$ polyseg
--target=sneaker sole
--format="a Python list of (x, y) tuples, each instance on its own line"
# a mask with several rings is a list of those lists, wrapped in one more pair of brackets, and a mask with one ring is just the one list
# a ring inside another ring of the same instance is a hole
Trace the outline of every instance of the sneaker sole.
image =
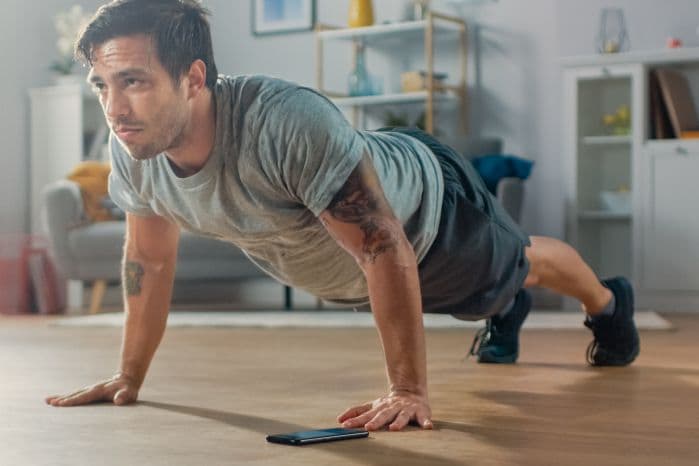
[(609, 360), (602, 363), (596, 363), (590, 365), (596, 367), (614, 367), (627, 366), (634, 362), (634, 361), (640, 353), (640, 347), (637, 347), (628, 357), (622, 360), (610, 361)]
[(483, 364), (513, 364), (517, 361), (518, 357), (518, 353), (502, 356), (495, 356), (485, 353), (479, 355), (477, 362)]

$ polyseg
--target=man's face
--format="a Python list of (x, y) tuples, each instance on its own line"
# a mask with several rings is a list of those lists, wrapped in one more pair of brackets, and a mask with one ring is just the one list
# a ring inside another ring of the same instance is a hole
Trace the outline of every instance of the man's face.
[(167, 150), (175, 149), (182, 142), (183, 132), (188, 122), (190, 109), (188, 104), (186, 87), (182, 79), (178, 88), (158, 59), (155, 46), (149, 36), (140, 34), (111, 39), (93, 49), (92, 60), (93, 65), (88, 78), (98, 96), (106, 118), (112, 130), (133, 158), (140, 160), (149, 159)]

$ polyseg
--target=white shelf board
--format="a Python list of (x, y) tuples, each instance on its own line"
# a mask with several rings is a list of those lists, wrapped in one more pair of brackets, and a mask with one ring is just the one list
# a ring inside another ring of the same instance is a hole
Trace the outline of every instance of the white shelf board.
[[(364, 106), (388, 104), (411, 103), (425, 101), (428, 95), (426, 91), (418, 92), (387, 94), (357, 97), (353, 97), (331, 98), (332, 102), (339, 107), (346, 106)], [(452, 94), (442, 93), (436, 93), (434, 97), (436, 101), (454, 101), (458, 98)]]
[(659, 150), (670, 150), (674, 149), (678, 147), (683, 147), (688, 149), (692, 151), (692, 152), (699, 151), (699, 139), (650, 139), (645, 142), (645, 145), (647, 148)]
[(578, 214), (579, 220), (631, 220), (633, 216), (629, 213), (623, 213), (600, 210), (589, 210), (587, 211), (583, 211)]
[[(424, 34), (427, 29), (428, 24), (427, 20), (418, 21), (400, 22), (385, 24), (354, 28), (347, 28), (321, 31), (317, 33), (320, 40), (334, 40), (349, 41), (359, 39), (364, 39), (368, 41), (394, 36), (417, 35)], [(460, 24), (440, 19), (435, 17), (434, 26), (434, 33), (438, 35), (449, 33), (460, 32)]]
[(583, 143), (589, 145), (604, 145), (627, 144), (632, 144), (632, 135), (611, 135), (609, 136), (587, 136), (582, 138)]
[(635, 63), (654, 65), (693, 62), (699, 62), (699, 47), (682, 47), (675, 49), (645, 50), (625, 52), (614, 54), (600, 54), (566, 57), (562, 58), (561, 62), (564, 67), (589, 66), (624, 64), (637, 64)]

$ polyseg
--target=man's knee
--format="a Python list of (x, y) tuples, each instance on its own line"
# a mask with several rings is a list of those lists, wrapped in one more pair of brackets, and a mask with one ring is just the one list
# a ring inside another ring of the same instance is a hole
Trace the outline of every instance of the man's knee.
[(548, 266), (546, 242), (548, 238), (540, 237), (530, 237), (531, 246), (525, 248), (525, 252), (529, 265), (529, 271), (524, 284), (525, 287), (538, 286), (541, 282), (541, 278)]
[(530, 268), (523, 285), (526, 288), (538, 286), (540, 285), (541, 281), (540, 275), (536, 274), (534, 267), (530, 265)]

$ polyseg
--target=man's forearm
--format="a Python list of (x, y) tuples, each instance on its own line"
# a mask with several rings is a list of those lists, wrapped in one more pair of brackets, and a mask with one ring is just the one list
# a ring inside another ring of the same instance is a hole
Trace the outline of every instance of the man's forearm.
[(161, 262), (147, 261), (127, 253), (123, 266), (123, 284), (126, 316), (122, 344), (120, 372), (133, 379), (138, 386), (142, 384), (151, 361), (162, 338), (166, 325), (173, 284), (175, 268), (175, 258)]
[(427, 396), (426, 363), (426, 354), (420, 289), (416, 261), (410, 245), (385, 253), (376, 263), (365, 269), (369, 290), (371, 305), (383, 346), (387, 367), (387, 373), (392, 391), (406, 391)]

